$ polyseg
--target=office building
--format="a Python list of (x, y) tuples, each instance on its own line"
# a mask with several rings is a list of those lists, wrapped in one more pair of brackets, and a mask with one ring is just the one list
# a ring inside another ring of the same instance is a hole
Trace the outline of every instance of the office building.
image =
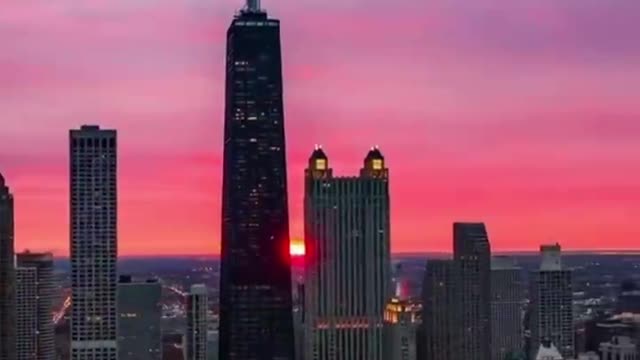
[(209, 330), (207, 334), (207, 359), (210, 360), (218, 360), (218, 345), (219, 333), (215, 330)]
[(37, 269), (17, 267), (15, 270), (16, 280), (16, 350), (17, 360), (40, 360), (37, 356), (38, 308)]
[(53, 274), (53, 253), (39, 253), (26, 251), (17, 254), (17, 265), (21, 268), (25, 268), (34, 269), (36, 276), (37, 308), (36, 355), (37, 360), (54, 360), (56, 355), (55, 350), (55, 337), (53, 320), (51, 315), (54, 307), (55, 289)]
[(491, 353), (491, 329), (490, 325), (491, 307), (491, 288), (490, 284), (491, 272), (491, 257), (490, 244), (484, 223), (454, 223), (453, 227), (454, 237), (454, 261), (456, 268), (456, 278), (454, 286), (457, 293), (456, 300), (459, 317), (458, 316), (456, 335), (460, 345), (455, 347), (458, 359), (466, 359), (489, 360)]
[(187, 302), (186, 306), (187, 314), (187, 329), (185, 345), (185, 355), (186, 360), (207, 360), (208, 340), (208, 324), (207, 320), (208, 300), (207, 289), (203, 284), (198, 284), (192, 286), (187, 296)]
[(417, 360), (416, 341), (416, 334), (418, 323), (418, 306), (410, 301), (393, 298), (386, 306), (384, 318), (384, 354), (383, 359), (388, 360)]
[(97, 126), (83, 126), (78, 130), (70, 130), (70, 243), (72, 306), (71, 319), (71, 360), (117, 360), (117, 344), (116, 331), (117, 323), (116, 300), (117, 277), (116, 273), (117, 251), (117, 177), (116, 130), (104, 130)]
[(289, 224), (283, 100), (283, 90), (279, 20), (269, 17), (266, 11), (260, 8), (259, 0), (248, 0), (247, 6), (235, 16), (227, 32), (226, 94), (224, 140), (222, 213), (222, 243), (220, 297), (220, 335), (219, 348), (220, 360), (247, 360), (258, 359), (293, 360), (295, 347), (292, 313), (292, 291), (289, 246)]
[(293, 315), (294, 323), (295, 349), (295, 360), (304, 360), (304, 305), (305, 301), (304, 296), (304, 285), (301, 281), (296, 284), (296, 291), (294, 295), (294, 311)]
[(525, 296), (521, 268), (517, 266), (512, 258), (498, 256), (491, 259), (491, 337), (492, 341), (491, 348), (491, 360), (504, 360), (508, 354), (518, 353), (523, 350), (523, 307)]
[(453, 260), (428, 260), (426, 267), (422, 289), (422, 320), (417, 338), (418, 360), (425, 360), (437, 359), (442, 360), (455, 360), (459, 344), (459, 338), (455, 335), (457, 316), (458, 316), (455, 301), (455, 293), (454, 282), (456, 275), (456, 268)]
[(541, 250), (542, 260), (539, 270), (533, 272), (530, 277), (530, 289), (529, 293), (530, 301), (530, 313), (531, 349), (537, 350), (543, 342), (552, 342), (564, 358), (574, 358), (574, 340), (575, 334), (573, 322), (572, 295), (572, 278), (571, 271), (563, 267), (561, 259), (561, 249), (559, 244), (553, 245), (542, 245)]
[(14, 242), (14, 212), (13, 197), (6, 184), (4, 177), (0, 173), (0, 360), (16, 360), (16, 320), (15, 295)]
[(390, 298), (390, 221), (388, 172), (382, 155), (376, 147), (367, 154), (359, 176), (337, 177), (333, 175), (328, 159), (321, 148), (317, 148), (311, 155), (306, 173), (304, 209), (305, 215), (305, 246), (306, 250), (305, 269), (305, 360), (358, 359), (383, 360), (383, 317), (386, 303)]
[(610, 342), (601, 343), (600, 346), (601, 360), (638, 360), (639, 358), (637, 350), (636, 345), (631, 338), (622, 336), (618, 338), (617, 336), (612, 338)]
[(160, 283), (154, 279), (142, 282), (132, 281), (131, 276), (121, 276), (118, 285), (118, 343), (118, 360), (162, 360), (162, 336), (161, 321), (162, 317), (161, 296), (162, 288)]

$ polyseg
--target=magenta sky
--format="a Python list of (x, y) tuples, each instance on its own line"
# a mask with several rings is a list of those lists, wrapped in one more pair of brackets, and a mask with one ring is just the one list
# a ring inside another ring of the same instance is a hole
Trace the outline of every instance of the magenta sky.
[[(567, 248), (640, 249), (640, 0), (262, 0), (271, 14), (282, 19), (292, 236), (301, 236), (302, 176), (307, 157), (316, 143), (323, 144), (337, 173), (356, 173), (369, 146), (379, 144), (391, 168), (393, 251), (450, 250), (451, 222), (458, 220), (486, 220), (494, 248), (501, 250), (532, 249), (542, 242), (559, 241)], [(242, 0), (6, 0), (0, 12), (0, 165), (16, 197), (17, 248), (48, 249), (62, 255), (67, 253), (67, 130), (85, 123), (96, 123), (120, 130), (120, 247), (123, 254), (218, 253), (219, 241), (224, 35), (233, 13)]]

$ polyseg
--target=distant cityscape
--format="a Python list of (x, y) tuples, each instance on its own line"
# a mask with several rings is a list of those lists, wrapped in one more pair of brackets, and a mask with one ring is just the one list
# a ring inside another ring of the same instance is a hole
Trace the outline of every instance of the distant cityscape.
[(222, 203), (221, 256), (130, 258), (118, 256), (118, 131), (88, 124), (69, 131), (69, 259), (55, 259), (52, 253), (34, 251), (16, 252), (14, 210), (21, 199), (13, 197), (9, 180), (0, 175), (0, 360), (465, 360), (640, 360), (640, 254), (563, 253), (560, 243), (540, 244), (539, 254), (497, 254), (491, 248), (491, 225), (480, 222), (454, 222), (451, 229), (451, 254), (391, 254), (390, 184), (394, 169), (376, 145), (363, 152), (362, 165), (353, 176), (334, 176), (329, 150), (311, 146), (304, 187), (304, 247), (292, 252), (290, 239), (282, 73), (279, 20), (269, 17), (257, 0), (250, 0), (235, 16), (227, 32), (226, 93)]

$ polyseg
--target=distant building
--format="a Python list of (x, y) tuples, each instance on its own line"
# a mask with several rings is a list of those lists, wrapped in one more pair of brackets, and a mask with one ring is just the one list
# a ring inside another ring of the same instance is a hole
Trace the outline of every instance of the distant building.
[(607, 342), (616, 337), (622, 337), (635, 338), (640, 336), (640, 314), (627, 313), (623, 313), (605, 317), (600, 317), (588, 322), (586, 329), (586, 349), (589, 351), (599, 351), (601, 343)]
[(561, 249), (559, 244), (553, 245), (542, 245), (541, 250), (542, 260), (539, 270), (532, 272), (530, 280), (530, 313), (531, 349), (537, 350), (544, 341), (549, 341), (555, 345), (564, 358), (574, 358), (574, 339), (575, 335), (573, 319), (572, 298), (573, 294), (572, 287), (572, 274), (570, 270), (563, 267), (561, 259)]
[(162, 360), (162, 337), (161, 320), (162, 316), (161, 297), (162, 288), (160, 283), (152, 280), (144, 282), (133, 282), (130, 276), (121, 276), (118, 285), (118, 360)]
[(564, 358), (558, 350), (554, 344), (546, 341), (538, 345), (534, 360), (563, 360)]
[(384, 320), (384, 337), (385, 343), (383, 360), (417, 360), (416, 345), (416, 332), (418, 324), (417, 316), (418, 306), (408, 301), (404, 301), (394, 298), (386, 305)]
[(116, 308), (117, 270), (117, 160), (116, 131), (100, 129), (100, 126), (86, 125), (77, 130), (71, 130), (69, 135), (70, 181), (70, 245), (72, 305), (71, 310), (71, 360), (117, 360), (117, 312)]
[(4, 177), (0, 173), (0, 360), (16, 360), (16, 354), (15, 350), (16, 342), (16, 320), (15, 315), (16, 311), (15, 304), (16, 291), (15, 286), (14, 251), (14, 212), (13, 197), (6, 184)]
[(636, 344), (631, 338), (627, 337), (614, 337), (608, 342), (602, 343), (600, 346), (601, 360), (638, 360), (639, 358)]
[(54, 360), (56, 355), (55, 350), (55, 337), (53, 320), (51, 316), (53, 309), (55, 295), (55, 287), (53, 275), (53, 253), (38, 253), (26, 251), (17, 254), (17, 263), (18, 267), (35, 269), (36, 275), (37, 309), (36, 354), (37, 360)]
[(207, 320), (208, 300), (207, 289), (203, 284), (198, 284), (192, 286), (188, 295), (186, 307), (187, 311), (187, 329), (185, 347), (186, 360), (207, 360), (208, 342), (208, 325)]
[(390, 216), (388, 170), (381, 152), (375, 147), (367, 155), (359, 176), (345, 177), (334, 177), (327, 157), (321, 148), (317, 148), (311, 155), (306, 173), (305, 194), (305, 237), (307, 253), (305, 261), (305, 324), (306, 360), (358, 359), (383, 360), (383, 317), (386, 303), (390, 297)]
[(616, 309), (617, 313), (636, 313), (640, 314), (640, 289), (634, 281), (629, 280), (622, 283), (619, 296), (618, 296)]
[(491, 267), (491, 325), (492, 333), (491, 360), (505, 360), (507, 354), (518, 353), (523, 350), (523, 312), (524, 290), (522, 275), (522, 269), (516, 265), (514, 259), (500, 256), (492, 258)]
[(457, 294), (455, 299), (458, 317), (455, 323), (457, 327), (455, 331), (457, 344), (453, 346), (457, 354), (456, 359), (490, 360), (491, 352), (491, 328), (490, 324), (491, 310), (491, 249), (485, 225), (481, 223), (454, 223), (453, 227), (454, 237), (454, 263), (456, 267), (456, 274), (454, 286)]
[(437, 359), (442, 360), (457, 360), (455, 356), (458, 339), (454, 332), (456, 328), (457, 311), (455, 301), (455, 290), (453, 285), (456, 275), (453, 260), (428, 260), (424, 277), (422, 301), (423, 305), (422, 319), (417, 338), (418, 360), (425, 360)]
[(15, 272), (16, 276), (16, 311), (16, 348), (17, 360), (41, 360), (37, 357), (38, 311), (38, 301), (37, 270), (34, 268), (27, 268), (17, 267)]
[(578, 354), (578, 356), (576, 360), (601, 360), (599, 355), (597, 353), (593, 352), (586, 352), (588, 353), (584, 353)]

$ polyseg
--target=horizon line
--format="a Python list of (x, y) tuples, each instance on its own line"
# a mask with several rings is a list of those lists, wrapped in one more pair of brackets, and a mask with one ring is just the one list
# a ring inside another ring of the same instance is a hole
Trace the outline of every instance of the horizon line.
[[(587, 249), (569, 250), (562, 249), (562, 255), (636, 255), (640, 256), (640, 249)], [(220, 254), (140, 254), (118, 255), (118, 259), (167, 258), (220, 258)], [(421, 256), (447, 256), (452, 254), (452, 251), (402, 251), (400, 252), (392, 252), (391, 256), (423, 257)], [(537, 255), (540, 251), (536, 249), (534, 250), (509, 250), (492, 252), (491, 255), (511, 255), (515, 256), (522, 255)], [(69, 259), (68, 255), (62, 256), (54, 255), (54, 259)], [(292, 256), (294, 259), (302, 256)]]

